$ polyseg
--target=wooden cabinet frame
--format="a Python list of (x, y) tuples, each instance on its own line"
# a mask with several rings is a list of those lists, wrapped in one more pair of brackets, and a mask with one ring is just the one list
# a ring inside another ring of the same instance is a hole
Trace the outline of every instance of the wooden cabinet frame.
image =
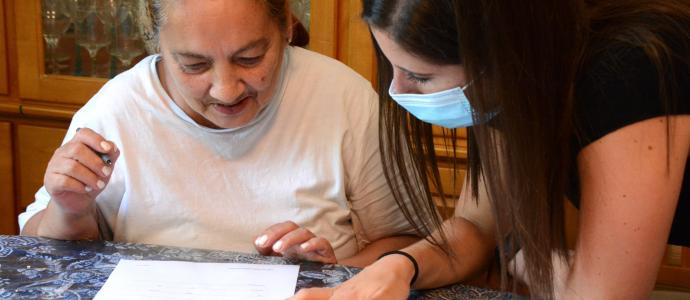
[(5, 0), (0, 0), (0, 94), (6, 95), (9, 94), (8, 62), (7, 47), (7, 35), (6, 31), (5, 4)]
[(337, 25), (338, 11), (337, 0), (311, 0), (310, 39), (309, 48), (312, 50), (331, 57), (336, 57), (337, 53)]
[(11, 155), (13, 149), (12, 134), (12, 124), (4, 121), (0, 123), (0, 153), (3, 153), (0, 156), (0, 234), (13, 234), (17, 228), (17, 224), (15, 212), (16, 208), (15, 203), (13, 172), (13, 155)]
[(363, 76), (374, 83), (376, 71), (375, 57), (368, 27), (361, 19), (361, 0), (311, 0), (312, 19), (309, 48), (315, 51), (342, 61)]

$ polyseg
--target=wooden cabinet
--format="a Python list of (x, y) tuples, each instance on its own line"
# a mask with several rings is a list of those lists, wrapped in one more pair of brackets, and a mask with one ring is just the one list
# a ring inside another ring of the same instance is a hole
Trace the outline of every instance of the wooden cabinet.
[(14, 194), (13, 169), (12, 144), (11, 124), (7, 122), (0, 122), (0, 234), (9, 234), (16, 231), (15, 211)]
[(666, 289), (681, 290), (690, 293), (690, 247), (685, 247), (670, 245), (667, 248), (666, 254), (657, 278), (657, 286)]
[(41, 126), (27, 125), (18, 125), (16, 129), (16, 136), (15, 140), (17, 145), (16, 156), (18, 170), (17, 211), (24, 211), (27, 206), (32, 203), (36, 192), (43, 184), (43, 179), (47, 165), (55, 150), (59, 147), (66, 132), (66, 129)]
[(0, 94), (7, 95), (9, 91), (8, 70), (8, 58), (6, 37), (5, 32), (6, 32), (5, 7), (5, 0), (1, 0), (0, 3), (0, 67)]
[(22, 122), (14, 125), (9, 122), (0, 122), (0, 216), (0, 234), (15, 234), (18, 229), (16, 215), (24, 210), (33, 201), (35, 192), (43, 185), (43, 176), (46, 167), (55, 149), (59, 146), (66, 131), (66, 129), (34, 125), (26, 125)]
[(317, 52), (336, 58), (349, 66), (369, 80), (374, 82), (376, 69), (375, 56), (368, 28), (360, 18), (361, 10), (361, 0), (311, 0), (312, 10), (311, 39), (309, 48)]

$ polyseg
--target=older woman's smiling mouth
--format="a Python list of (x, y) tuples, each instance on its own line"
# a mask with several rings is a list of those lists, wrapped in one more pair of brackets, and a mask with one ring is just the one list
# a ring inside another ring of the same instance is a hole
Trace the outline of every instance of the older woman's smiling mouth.
[(237, 115), (241, 114), (251, 101), (252, 97), (249, 96), (244, 98), (239, 101), (234, 102), (233, 104), (213, 103), (211, 105), (216, 111), (224, 115), (232, 116), (233, 115)]

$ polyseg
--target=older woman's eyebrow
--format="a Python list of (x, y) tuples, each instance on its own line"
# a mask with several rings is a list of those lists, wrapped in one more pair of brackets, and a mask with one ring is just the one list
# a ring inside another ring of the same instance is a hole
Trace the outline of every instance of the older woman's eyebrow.
[(234, 53), (240, 53), (256, 48), (260, 48), (263, 50), (267, 48), (270, 44), (270, 42), (268, 38), (263, 37), (263, 38), (258, 39), (248, 43), (248, 44), (242, 47)]
[(176, 59), (181, 58), (199, 59), (202, 60), (212, 61), (212, 59), (211, 58), (200, 54), (188, 52), (174, 52), (173, 55)]
[[(246, 45), (242, 47), (234, 53), (237, 54), (242, 53), (242, 52), (257, 48), (265, 49), (269, 47), (270, 41), (266, 38), (261, 38), (250, 42)], [(173, 55), (176, 59), (181, 58), (196, 59), (209, 61), (213, 61), (213, 58), (200, 54), (191, 52), (181, 51), (179, 52), (172, 52)]]

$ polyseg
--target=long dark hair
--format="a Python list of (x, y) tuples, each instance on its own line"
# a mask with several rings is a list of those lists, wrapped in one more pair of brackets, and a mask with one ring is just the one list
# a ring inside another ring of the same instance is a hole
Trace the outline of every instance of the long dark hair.
[[(615, 41), (644, 49), (660, 74), (660, 98), (666, 103), (673, 103), (676, 87), (664, 77), (671, 66), (670, 57), (687, 56), (687, 45), (675, 54), (659, 35), (680, 36), (681, 41), (688, 41), (688, 28), (680, 26), (690, 20), (690, 4), (681, 0), (658, 1), (626, 0), (594, 1), (587, 3), (581, 0), (533, 1), (464, 0), (364, 0), (363, 18), (370, 26), (386, 32), (405, 50), (429, 62), (447, 64), (462, 63), (468, 79), (474, 83), (466, 91), (477, 115), (500, 110), (499, 114), (488, 123), (470, 127), (468, 163), (470, 182), (476, 200), (480, 175), (484, 179), (496, 222), (502, 278), (506, 282), (508, 248), (518, 245), (524, 252), (532, 297), (551, 298), (553, 286), (552, 250), (565, 257), (564, 210), (563, 204), (573, 165), (572, 138), (578, 134), (574, 118), (576, 80), (587, 71), (587, 63), (595, 54)], [(427, 217), (433, 204), (428, 186), (416, 187), (410, 183), (440, 185), (430, 128), (393, 103), (386, 92), (393, 76), (390, 64), (377, 47), (381, 101), (381, 149), (387, 176), (398, 200), (408, 197), (420, 202), (413, 207), (400, 201), (398, 206), (412, 218)], [(399, 160), (408, 156), (415, 170), (406, 171), (406, 163)], [(434, 229), (427, 226), (419, 230), (427, 232)]]
[[(392, 188), (393, 195), (406, 218), (414, 225), (418, 233), (447, 254), (451, 254), (444, 245), (447, 241), (445, 234), (441, 230), (439, 238), (430, 234), (441, 227), (442, 222), (432, 198), (431, 186), (435, 187), (443, 204), (447, 203), (438, 168), (438, 162), (434, 152), (434, 143), (431, 125), (413, 117), (391, 99), (388, 93), (388, 88), (391, 84), (393, 71), (392, 66), (374, 40), (374, 44), (378, 67), (378, 91), (381, 98), (379, 105), (380, 117), (379, 121), (380, 145), (385, 177)], [(393, 39), (411, 52), (440, 65), (460, 64), (460, 53), (458, 49), (457, 35), (454, 18), (436, 17), (453, 10), (452, 1), (442, 1), (438, 3), (429, 1), (364, 1), (362, 17), (370, 26), (383, 29), (388, 33), (393, 35)], [(452, 130), (447, 133), (453, 142), (457, 133)]]

